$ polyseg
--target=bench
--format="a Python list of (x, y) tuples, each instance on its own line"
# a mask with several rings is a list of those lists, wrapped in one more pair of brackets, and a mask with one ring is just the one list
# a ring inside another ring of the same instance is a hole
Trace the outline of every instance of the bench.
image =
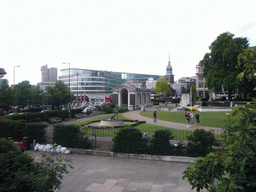
[(49, 119), (49, 123), (52, 124), (60, 122), (62, 122), (62, 118), (58, 117), (53, 117)]
[(80, 114), (75, 114), (75, 118), (82, 118), (87, 116), (87, 114), (78, 113)]

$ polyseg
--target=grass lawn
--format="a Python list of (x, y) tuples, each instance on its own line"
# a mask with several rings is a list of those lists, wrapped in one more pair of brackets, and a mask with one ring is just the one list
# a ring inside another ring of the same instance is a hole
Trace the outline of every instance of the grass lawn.
[[(182, 130), (174, 129), (166, 127), (144, 123), (142, 123), (135, 127), (133, 127), (138, 129), (143, 133), (147, 133), (149, 137), (152, 137), (154, 134), (156, 130), (165, 129), (167, 129), (171, 131), (173, 136), (176, 137), (173, 139), (184, 139), (188, 138), (185, 136), (192, 134), (192, 131), (186, 130)], [(120, 129), (104, 128), (96, 128), (98, 129), (86, 128), (88, 129), (83, 129), (82, 131), (85, 135), (89, 135), (90, 136), (95, 135), (95, 134), (100, 137), (115, 137), (115, 135), (118, 131)], [(105, 119), (110, 118), (114, 115), (109, 115), (102, 117), (93, 119), (93, 120), (100, 119)], [(88, 122), (92, 120), (87, 120), (89, 121), (80, 122), (73, 124), (76, 125), (81, 126)], [(127, 119), (122, 114), (118, 114), (118, 118), (121, 119)]]
[[(226, 120), (228, 119), (228, 114), (227, 116), (226, 112), (199, 112), (201, 118), (200, 120), (200, 124), (201, 126), (205, 126), (221, 128), (226, 124)], [(158, 111), (157, 114), (158, 119), (161, 120), (185, 124), (186, 122), (185, 114), (183, 110), (183, 112), (164, 112)], [(141, 115), (146, 117), (153, 118), (153, 112), (151, 111), (145, 111), (147, 112), (142, 112), (140, 113)]]

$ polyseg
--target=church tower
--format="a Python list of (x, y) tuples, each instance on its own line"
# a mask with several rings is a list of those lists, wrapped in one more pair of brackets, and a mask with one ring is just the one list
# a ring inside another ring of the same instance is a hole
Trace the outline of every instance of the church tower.
[(166, 72), (165, 79), (169, 82), (167, 83), (174, 84), (174, 76), (172, 72), (172, 67), (170, 61), (170, 55), (169, 53), (169, 58), (168, 65), (166, 69)]

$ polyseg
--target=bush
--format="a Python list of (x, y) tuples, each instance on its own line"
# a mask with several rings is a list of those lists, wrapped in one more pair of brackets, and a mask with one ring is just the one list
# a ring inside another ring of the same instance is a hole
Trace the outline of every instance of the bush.
[(116, 153), (125, 153), (142, 154), (146, 154), (148, 151), (147, 141), (145, 141), (142, 137), (142, 133), (137, 129), (132, 128), (129, 128), (125, 129), (120, 129), (116, 136), (113, 139), (114, 144), (113, 145), (112, 151)]
[(53, 140), (53, 142), (59, 145), (67, 147), (75, 148), (79, 148), (86, 149), (91, 148), (91, 143), (88, 138), (89, 137), (84, 137), (80, 131), (80, 130), (79, 126), (70, 125), (66, 125), (58, 124), (59, 125), (54, 125)]
[(83, 109), (79, 108), (77, 109), (72, 109), (70, 110), (71, 118), (74, 118), (75, 116), (75, 114), (79, 114), (82, 113)]
[(173, 98), (172, 103), (180, 103), (181, 98), (177, 98), (175, 99), (174, 100)]
[(157, 130), (154, 135), (152, 140), (151, 140), (149, 152), (154, 155), (170, 155), (171, 153), (172, 148), (170, 142), (168, 141), (174, 138), (170, 130)]
[(227, 100), (225, 96), (224, 96), (222, 97), (221, 97), (217, 100), (222, 101), (223, 101)]
[(17, 145), (1, 137), (0, 142), (0, 173), (0, 191), (16, 192), (17, 191), (52, 191), (60, 187), (61, 183), (60, 179), (62, 178), (64, 173), (68, 173), (67, 168), (68, 166), (72, 168), (71, 166), (62, 161), (71, 162), (60, 158), (55, 158), (47, 157), (43, 154), (43, 160), (39, 163), (34, 162), (34, 158), (30, 156), (26, 153), (21, 153)]
[(207, 131), (203, 130), (205, 129), (196, 129), (193, 133), (192, 135), (187, 136), (188, 140), (189, 140), (186, 148), (188, 156), (198, 157), (199, 156), (204, 156), (213, 151), (212, 146), (212, 145), (216, 145), (216, 143), (213, 132)]
[(201, 101), (208, 101), (209, 99), (209, 97), (204, 97), (206, 98), (202, 98)]

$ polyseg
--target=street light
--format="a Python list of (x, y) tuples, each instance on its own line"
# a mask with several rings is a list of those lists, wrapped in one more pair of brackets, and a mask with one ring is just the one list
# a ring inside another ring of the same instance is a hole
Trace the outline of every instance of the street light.
[(14, 95), (15, 93), (15, 68), (17, 67), (21, 67), (19, 66), (14, 66), (14, 73), (13, 78), (14, 90)]
[[(70, 103), (70, 97), (71, 99), (70, 90), (70, 63), (68, 62), (62, 64), (68, 64), (69, 66), (69, 98), (68, 99), (69, 103)], [(69, 107), (70, 104), (68, 104), (68, 109)]]
[(79, 74), (77, 72), (76, 76), (77, 74), (77, 103), (78, 101), (78, 76)]

